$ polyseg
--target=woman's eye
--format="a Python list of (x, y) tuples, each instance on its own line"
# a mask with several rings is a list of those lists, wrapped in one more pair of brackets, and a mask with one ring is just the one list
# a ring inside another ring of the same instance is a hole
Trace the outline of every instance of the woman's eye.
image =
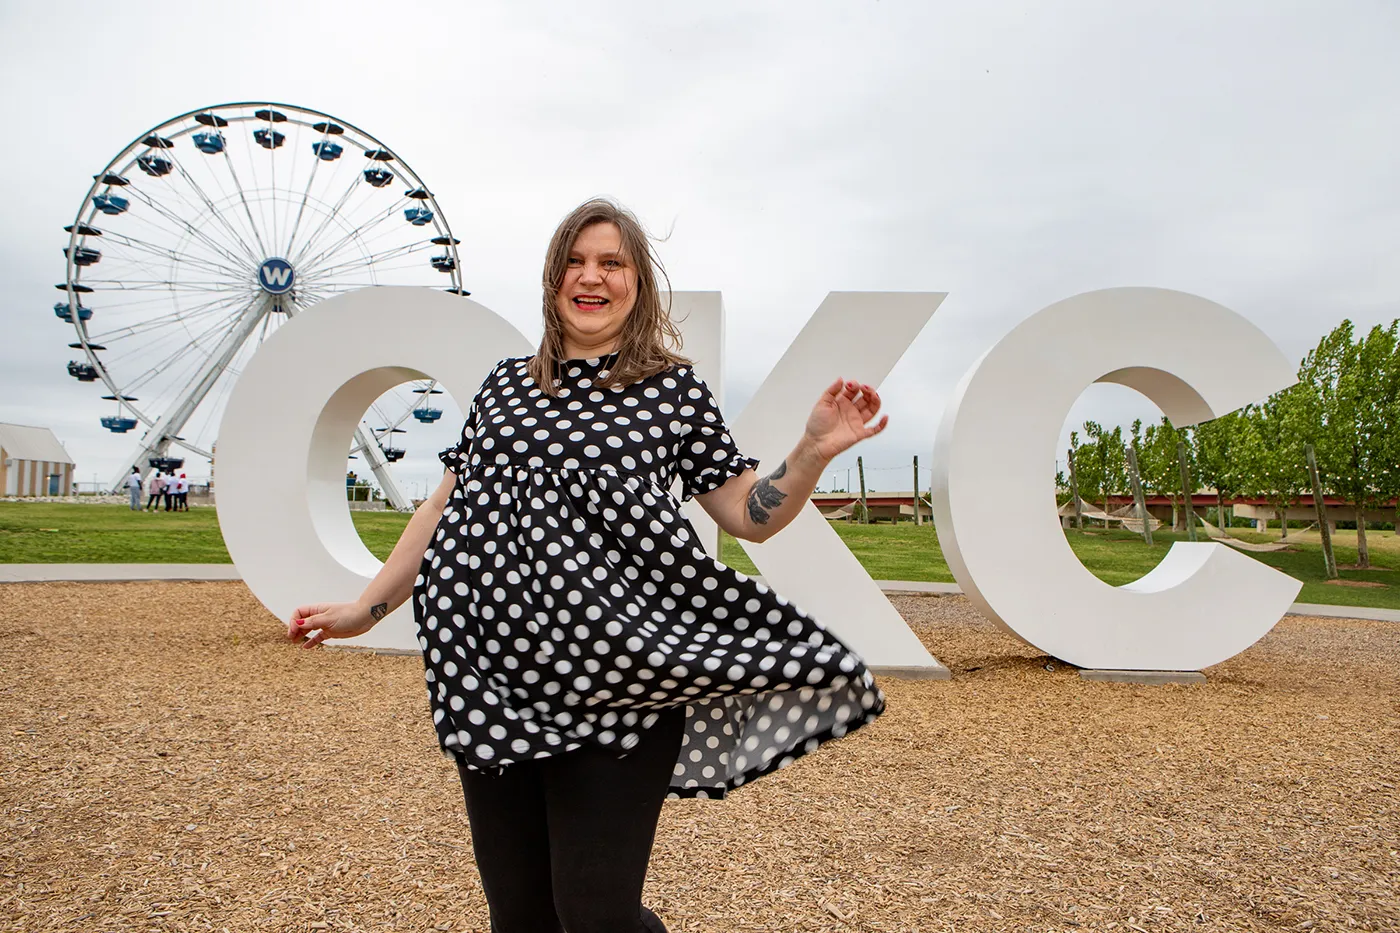
[(616, 260), (607, 260), (602, 264), (607, 268), (612, 269), (621, 268), (621, 263)]
[(567, 261), (567, 266), (582, 266), (582, 260), (577, 257), (569, 257)]

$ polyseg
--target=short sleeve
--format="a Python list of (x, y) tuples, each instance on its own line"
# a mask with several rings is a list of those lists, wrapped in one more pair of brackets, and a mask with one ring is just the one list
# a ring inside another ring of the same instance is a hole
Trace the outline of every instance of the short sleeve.
[(471, 442), (474, 436), (475, 428), (474, 424), (476, 416), (475, 404), (469, 411), (465, 421), (462, 434), (457, 445), (446, 449), (439, 452), (438, 456), (446, 468), (459, 475), (463, 475), (469, 462)]
[(478, 423), (479, 401), (500, 368), (502, 363), (497, 363), (488, 374), (471, 403), (465, 418), (462, 434), (457, 445), (440, 451), (438, 456), (445, 467), (460, 476), (465, 473), (470, 463), (473, 439), (479, 427)]
[(682, 419), (682, 433), (678, 462), (683, 502), (712, 491), (727, 483), (729, 479), (757, 466), (759, 461), (742, 455), (730, 434), (712, 394), (704, 382), (687, 366), (677, 372), (680, 395), (677, 408)]

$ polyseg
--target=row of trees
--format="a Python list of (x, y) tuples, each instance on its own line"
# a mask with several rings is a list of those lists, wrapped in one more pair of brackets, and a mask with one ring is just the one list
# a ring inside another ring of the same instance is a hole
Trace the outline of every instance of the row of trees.
[(1350, 321), (1344, 321), (1318, 344), (1300, 364), (1297, 384), (1259, 403), (1191, 428), (1177, 429), (1165, 417), (1150, 426), (1135, 420), (1128, 433), (1089, 421), (1071, 435), (1071, 451), (1077, 487), (1082, 499), (1106, 502), (1109, 496), (1130, 494), (1128, 450), (1135, 452), (1142, 484), (1149, 492), (1171, 497), (1178, 529), (1188, 520), (1189, 509), (1177, 505), (1183, 493), (1181, 461), (1185, 459), (1191, 490), (1213, 487), (1223, 508), (1224, 499), (1242, 496), (1266, 498), (1282, 522), (1285, 508), (1312, 490), (1306, 451), (1313, 449), (1323, 492), (1339, 497), (1357, 510), (1358, 567), (1369, 567), (1364, 509), (1379, 509), (1400, 497), (1400, 320), (1357, 336)]

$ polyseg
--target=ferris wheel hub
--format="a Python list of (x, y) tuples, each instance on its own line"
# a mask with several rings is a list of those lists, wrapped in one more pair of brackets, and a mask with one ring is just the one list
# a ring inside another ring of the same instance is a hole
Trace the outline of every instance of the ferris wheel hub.
[(282, 295), (290, 291), (295, 283), (295, 271), (288, 261), (279, 257), (272, 257), (263, 261), (258, 270), (258, 281), (262, 290), (271, 295)]

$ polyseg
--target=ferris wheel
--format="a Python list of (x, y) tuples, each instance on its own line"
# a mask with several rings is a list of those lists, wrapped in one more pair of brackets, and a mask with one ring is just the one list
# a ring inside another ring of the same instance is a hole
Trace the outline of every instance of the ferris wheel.
[[(121, 435), (145, 427), (131, 461), (144, 470), (176, 462), (176, 447), (212, 459), (216, 428), (225, 399), (243, 365), (282, 321), (339, 292), (380, 285), (436, 286), (463, 296), (457, 244), (430, 190), (397, 153), (361, 129), (323, 113), (293, 105), (243, 102), (201, 108), (166, 121), (137, 137), (98, 173), (68, 231), (66, 277), (53, 313), (77, 332), (70, 347), (82, 354), (66, 366), (71, 377), (105, 387), (112, 412), (99, 418), (103, 428)], [(362, 454), (394, 508), (411, 507), (386, 466), (405, 453), (394, 439), (411, 420), (430, 425), (443, 415), (433, 398), (442, 391), (428, 380), (380, 397), (356, 432), (349, 455)], [(111, 485), (120, 489), (126, 470)]]

